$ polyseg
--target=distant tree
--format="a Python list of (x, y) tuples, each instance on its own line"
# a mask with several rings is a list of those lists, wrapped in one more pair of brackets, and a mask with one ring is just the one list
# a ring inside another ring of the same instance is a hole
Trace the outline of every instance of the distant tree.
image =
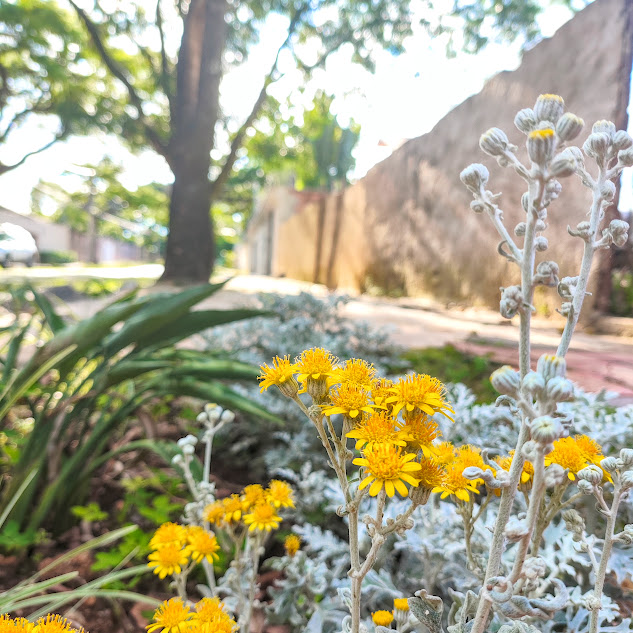
[[(61, 60), (76, 54), (80, 59), (52, 65), (53, 78), (72, 82), (79, 114), (91, 112), (81, 104), (89, 98), (93, 117), (89, 123), (118, 134), (133, 147), (151, 147), (166, 159), (175, 177), (170, 199), (170, 215), (164, 279), (174, 281), (200, 281), (208, 279), (215, 257), (212, 223), (209, 210), (221, 196), (248, 131), (257, 119), (271, 85), (280, 75), (278, 67), (281, 56), (289, 53), (308, 78), (315, 69), (323, 67), (331, 54), (345, 47), (355, 62), (371, 70), (375, 51), (386, 49), (395, 55), (402, 52), (404, 39), (411, 34), (412, 13), (409, 0), (255, 0), (244, 2), (225, 0), (156, 0), (155, 4), (130, 0), (110, 0), (106, 6), (99, 0), (3, 0), (15, 31), (20, 22), (29, 24), (22, 57), (27, 60), (21, 74), (31, 77), (30, 64), (46, 71), (51, 59), (57, 59), (57, 37), (48, 37), (44, 25), (56, 19), (61, 30)], [(220, 111), (220, 84), (224, 70), (244, 63), (269, 15), (285, 16), (288, 28), (247, 117), (234, 129), (229, 114)], [(483, 33), (489, 28), (509, 38), (531, 33), (521, 19), (533, 24), (533, 11), (506, 11), (504, 7), (541, 6), (533, 0), (473, 0), (469, 2), (456, 1), (451, 13), (463, 16), (466, 33)], [(66, 7), (72, 7), (82, 27), (67, 18)], [(211, 153), (225, 148), (223, 158), (212, 162)], [(62, 126), (57, 137), (69, 134), (68, 128)], [(478, 8), (473, 18), (464, 8)], [(73, 109), (73, 99), (60, 100)], [(52, 93), (51, 107), (60, 102)], [(18, 34), (10, 33), (14, 40), (21, 40)], [(54, 19), (49, 12), (59, 13)]]
[(77, 168), (76, 175), (80, 176), (80, 184), (75, 191), (69, 192), (61, 184), (40, 181), (32, 193), (32, 211), (44, 215), (77, 231), (91, 235), (94, 241), (91, 258), (96, 264), (96, 237), (100, 235), (131, 242), (157, 255), (163, 252), (167, 233), (168, 213), (168, 187), (153, 183), (129, 190), (120, 183), (120, 176), (124, 168), (106, 157), (98, 165), (85, 165)]

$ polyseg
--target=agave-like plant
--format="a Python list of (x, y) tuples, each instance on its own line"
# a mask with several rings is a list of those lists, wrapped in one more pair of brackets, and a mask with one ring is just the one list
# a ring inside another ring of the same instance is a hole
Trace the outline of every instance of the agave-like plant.
[[(31, 309), (35, 312), (25, 323), (18, 318), (4, 333), (6, 337), (0, 383), (0, 419), (6, 427), (8, 413), (18, 403), (28, 408), (34, 423), (0, 497), (0, 514), (9, 509), (8, 517), (22, 528), (36, 530), (45, 524), (57, 530), (69, 526), (69, 505), (82, 502), (91, 474), (99, 464), (110, 440), (140, 407), (152, 400), (169, 396), (188, 396), (219, 403), (269, 421), (278, 421), (270, 413), (225, 385), (222, 380), (254, 379), (258, 372), (253, 366), (209, 354), (175, 347), (176, 343), (196, 333), (217, 325), (261, 315), (261, 311), (244, 309), (228, 310), (191, 310), (194, 306), (221, 289), (223, 283), (199, 285), (176, 293), (158, 293), (139, 296), (132, 292), (108, 305), (92, 317), (66, 325), (46, 296), (30, 288)], [(42, 346), (36, 347), (24, 365), (18, 369), (17, 360), (33, 328), (38, 330), (39, 339), (50, 337)], [(154, 447), (164, 453), (160, 444)]]

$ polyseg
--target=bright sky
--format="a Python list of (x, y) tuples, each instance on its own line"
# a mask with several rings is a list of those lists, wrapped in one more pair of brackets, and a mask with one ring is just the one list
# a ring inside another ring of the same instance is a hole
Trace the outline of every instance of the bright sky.
[[(287, 74), (270, 89), (275, 97), (283, 101), (290, 95), (296, 106), (309, 105), (315, 91), (320, 87), (337, 96), (332, 107), (343, 125), (352, 117), (361, 125), (361, 137), (355, 153), (357, 164), (354, 176), (359, 178), (406, 139), (424, 134), (451, 109), (471, 95), (480, 91), (486, 79), (500, 71), (514, 69), (519, 63), (519, 46), (494, 44), (475, 56), (460, 54), (449, 61), (445, 54), (445, 40), (431, 40), (420, 27), (406, 43), (406, 52), (396, 58), (383, 51), (378, 56), (376, 73), (372, 75), (348, 62), (348, 51), (343, 49), (329, 60), (326, 70), (317, 72), (302, 96), (295, 90), (301, 79), (293, 70), (293, 61), (282, 56), (280, 70)], [(62, 182), (72, 189), (73, 179), (61, 176), (65, 169), (73, 169), (73, 164), (96, 163), (106, 153), (125, 164), (124, 185), (132, 187), (154, 181), (171, 182), (171, 173), (162, 158), (149, 151), (139, 156), (131, 155), (116, 138), (100, 136), (71, 139), (29, 159), (26, 164), (0, 178), (0, 204), (18, 212), (29, 212), (31, 191), (40, 178)], [(222, 83), (222, 104), (225, 112), (234, 113), (237, 122), (245, 118), (259, 91), (262, 77), (269, 68), (276, 50), (285, 36), (286, 20), (273, 16), (265, 24), (260, 41), (246, 64), (228, 74)], [(10, 162), (18, 157), (24, 149), (36, 147), (45, 136), (40, 124), (32, 123), (24, 126), (0, 152), (0, 159)], [(550, 37), (572, 15), (559, 4), (547, 8), (540, 22), (543, 34)], [(452, 5), (452, 0), (441, 0), (438, 5)]]

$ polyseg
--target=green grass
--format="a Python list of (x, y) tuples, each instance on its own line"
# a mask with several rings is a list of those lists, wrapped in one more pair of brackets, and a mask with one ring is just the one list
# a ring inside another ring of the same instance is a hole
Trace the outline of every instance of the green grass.
[(443, 382), (460, 383), (466, 384), (476, 394), (478, 403), (487, 403), (492, 402), (500, 395), (493, 389), (489, 379), (491, 373), (501, 365), (491, 360), (490, 355), (478, 356), (465, 353), (450, 345), (438, 348), (430, 348), (410, 350), (404, 354), (403, 358), (411, 364), (412, 369), (418, 373), (429, 374), (438, 378)]

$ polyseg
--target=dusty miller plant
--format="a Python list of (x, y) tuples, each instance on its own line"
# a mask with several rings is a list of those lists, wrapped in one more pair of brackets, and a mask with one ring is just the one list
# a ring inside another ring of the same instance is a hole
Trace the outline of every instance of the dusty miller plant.
[[(503, 130), (494, 127), (482, 135), (479, 146), (502, 166), (512, 168), (528, 185), (521, 202), (527, 219), (516, 226), (513, 233), (523, 242), (521, 247), (505, 226), (497, 195), (487, 189), (489, 171), (482, 164), (472, 164), (459, 175), (474, 197), (471, 207), (475, 212), (487, 214), (502, 239), (498, 252), (520, 268), (521, 284), (502, 289), (500, 313), (507, 318), (520, 315), (519, 372), (505, 366), (493, 374), (492, 383), (503, 396), (499, 400), (511, 408), (519, 431), (509, 473), (498, 470), (494, 477), (501, 494), (482, 586), (471, 614), (463, 613), (456, 630), (484, 633), (492, 609), (517, 622), (528, 616), (548, 621), (569, 602), (569, 591), (562, 581), (548, 576), (548, 561), (538, 555), (542, 531), (564, 505), (561, 492), (568, 474), (553, 466), (546, 468), (545, 457), (558, 439), (568, 436), (573, 420), (558, 404), (573, 399), (573, 386), (565, 376), (565, 357), (586, 296), (593, 256), (599, 249), (626, 244), (628, 225), (621, 220), (612, 220), (608, 226), (602, 227), (606, 209), (612, 204), (616, 191), (614, 181), (625, 167), (633, 165), (633, 139), (624, 131), (617, 131), (613, 122), (597, 121), (582, 148), (566, 145), (580, 133), (584, 122), (572, 113), (564, 113), (563, 99), (556, 95), (540, 95), (533, 109), (523, 109), (515, 116), (516, 127), (527, 136), (526, 146), (531, 166), (523, 165)], [(571, 507), (562, 514), (567, 528), (591, 561), (595, 587), (586, 600), (589, 633), (598, 632), (605, 577), (614, 542), (631, 542), (633, 527), (627, 526), (617, 534), (615, 527), (620, 503), (633, 485), (633, 449), (621, 449), (619, 457), (607, 457), (597, 466), (588, 466), (577, 473), (579, 494), (591, 495), (597, 500), (599, 512), (607, 519), (601, 548), (596, 552), (594, 537), (587, 537), (583, 518)], [(555, 261), (543, 261), (536, 265), (536, 253), (547, 250), (546, 232), (548, 208), (561, 192), (560, 178), (577, 176), (593, 195), (589, 216), (568, 232), (585, 243), (579, 274), (561, 278)], [(562, 299), (561, 312), (567, 320), (556, 355), (542, 357), (533, 371), (530, 359), (530, 324), (535, 286), (540, 285), (556, 287)], [(512, 514), (526, 458), (533, 464), (534, 475), (525, 515), (517, 516)], [(507, 542), (517, 542), (511, 565), (503, 565), (502, 558)], [(546, 585), (555, 584), (556, 596), (545, 600), (541, 597)], [(528, 630), (532, 625), (503, 626), (509, 630)], [(463, 475), (477, 477), (483, 473), (472, 470)], [(585, 155), (594, 163), (589, 169), (585, 164)]]

